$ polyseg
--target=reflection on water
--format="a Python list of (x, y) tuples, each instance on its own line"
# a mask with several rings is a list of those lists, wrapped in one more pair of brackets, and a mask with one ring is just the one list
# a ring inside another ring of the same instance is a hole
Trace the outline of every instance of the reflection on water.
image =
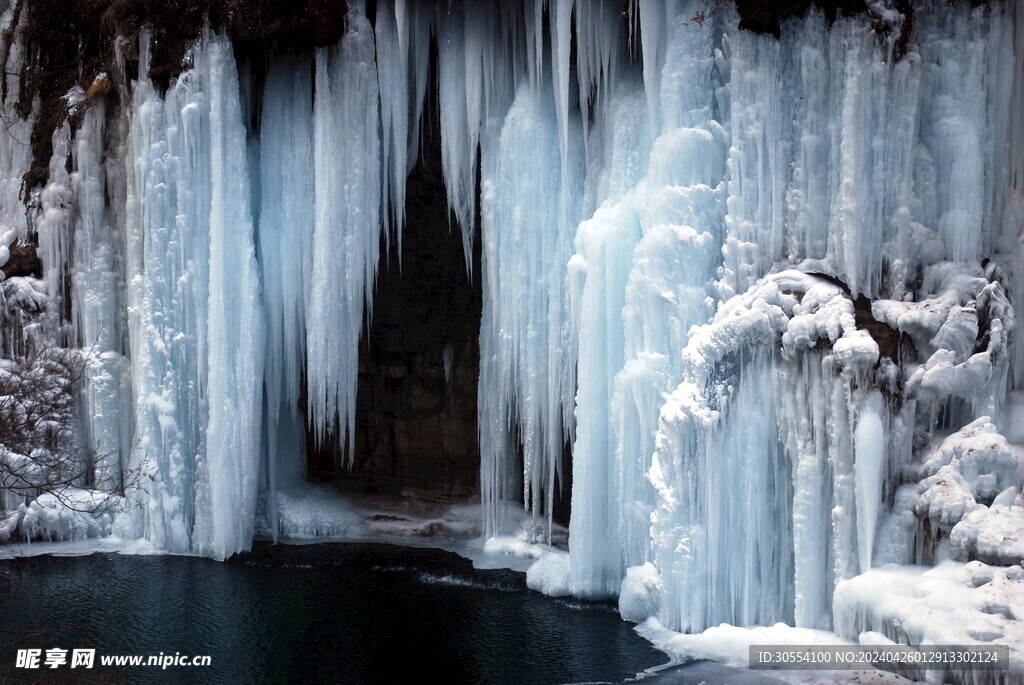
[(405, 682), (410, 663), (425, 682), (440, 677), (448, 683), (502, 683), (619, 682), (665, 660), (605, 603), (556, 601), (527, 590), (522, 575), (509, 571), (475, 571), (467, 560), (440, 550), (372, 544), (273, 545), (257, 542), (252, 552), (222, 563), (195, 557), (98, 555), (72, 558), (36, 557), (0, 562), (0, 680), (32, 674), (37, 681), (43, 673), (14, 669), (17, 648), (94, 647), (98, 654), (210, 654), (213, 666), (208, 669), (98, 668), (88, 674), (88, 681), (203, 683), (350, 683)]

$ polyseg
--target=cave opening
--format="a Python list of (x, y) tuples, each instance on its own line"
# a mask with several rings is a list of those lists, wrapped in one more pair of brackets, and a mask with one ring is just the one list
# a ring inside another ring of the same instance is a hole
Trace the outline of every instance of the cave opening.
[[(400, 244), (394, 230), (382, 232), (380, 247), (381, 260), (368, 316), (360, 341), (354, 449), (349, 455), (340, 420), (319, 444), (307, 418), (305, 446), (307, 480), (327, 484), (344, 494), (409, 498), (423, 502), (463, 502), (480, 498), (481, 458), (477, 399), (480, 374), (480, 332), (483, 304), (480, 200), (477, 196), (471, 264), (467, 267), (458, 217), (449, 209), (443, 175), (440, 109), (438, 100), (437, 43), (433, 36), (427, 89), (416, 159), (406, 179), (405, 219)], [(552, 521), (565, 526), (569, 523), (572, 482), (572, 444), (566, 440), (552, 501)], [(515, 472), (523, 473), (524, 453), (515, 428), (517, 446)], [(257, 68), (252, 94), (258, 95), (260, 76)], [(475, 186), (479, 194), (481, 172), (478, 164)], [(308, 410), (304, 391), (300, 409)], [(517, 487), (522, 498), (521, 474)]]
[[(337, 430), (318, 447), (311, 430), (307, 432), (307, 472), (311, 480), (329, 483), (342, 491), (386, 495), (412, 495), (419, 499), (466, 499), (479, 493), (480, 453), (477, 424), (477, 386), (479, 374), (479, 333), (482, 304), (480, 240), (475, 238), (471, 269), (467, 269), (459, 228), (448, 208), (442, 175), (440, 125), (435, 91), (429, 93), (425, 108), (422, 134), (417, 160), (407, 179), (404, 227), (400, 247), (394, 233), (381, 239), (381, 263), (373, 294), (372, 311), (360, 342), (355, 437), (351, 466), (346, 466)], [(432, 80), (436, 78), (436, 60), (432, 60)]]

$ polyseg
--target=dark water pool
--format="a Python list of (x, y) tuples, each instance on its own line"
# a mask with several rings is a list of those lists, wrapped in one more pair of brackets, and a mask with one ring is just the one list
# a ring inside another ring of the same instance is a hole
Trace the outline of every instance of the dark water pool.
[[(528, 591), (521, 573), (474, 570), (468, 561), (445, 551), (376, 544), (327, 544), (292, 546), (256, 543), (252, 552), (222, 563), (196, 557), (100, 555), (70, 558), (41, 556), (0, 562), (0, 682), (14, 681), (226, 683), (405, 683), (410, 672), (422, 682), (509, 683), (620, 682), (667, 660), (620, 619), (612, 604), (556, 600)], [(96, 648), (95, 669), (24, 670), (15, 668), (18, 648), (53, 649)], [(211, 667), (101, 667), (100, 655), (160, 655), (211, 655)]]

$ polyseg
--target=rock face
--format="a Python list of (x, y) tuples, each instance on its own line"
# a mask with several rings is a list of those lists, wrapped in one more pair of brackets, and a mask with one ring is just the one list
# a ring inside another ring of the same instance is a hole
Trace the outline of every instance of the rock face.
[(482, 302), (479, 247), (475, 250), (472, 274), (467, 273), (459, 230), (450, 220), (441, 176), (439, 138), (436, 130), (427, 135), (421, 159), (407, 183), (406, 221), (399, 260), (397, 246), (392, 244), (387, 262), (382, 265), (373, 299), (373, 319), (360, 347), (355, 460), (351, 471), (337, 465), (337, 443), (334, 439), (318, 452), (309, 441), (309, 470), (312, 477), (334, 480), (368, 491), (464, 496), (479, 491), (479, 443), (477, 433), (477, 382), (479, 374), (479, 326)]
[(762, 0), (736, 0), (736, 6), (741, 18), (740, 28), (762, 33), (770, 33), (779, 38), (781, 22), (790, 17), (803, 15), (813, 5), (821, 9), (831, 21), (839, 14), (855, 14), (866, 10), (866, 3), (862, 0), (784, 0), (769, 2)]

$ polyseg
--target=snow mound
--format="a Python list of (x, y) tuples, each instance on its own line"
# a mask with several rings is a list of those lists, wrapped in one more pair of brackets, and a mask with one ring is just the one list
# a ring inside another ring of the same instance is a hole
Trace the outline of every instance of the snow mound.
[(569, 555), (564, 552), (553, 550), (544, 554), (527, 569), (527, 584), (529, 588), (550, 596), (566, 596), (571, 594), (569, 582)]
[(638, 623), (658, 614), (663, 588), (660, 574), (655, 566), (649, 562), (642, 565), (628, 568), (620, 590), (618, 604), (620, 615), (626, 620)]
[[(954, 556), (959, 559), (976, 559), (986, 563), (1007, 566), (1024, 563), (1024, 501), (1017, 495), (1014, 504), (977, 508), (966, 515), (951, 531), (950, 542)], [(1016, 488), (1011, 488), (1007, 492), (1016, 496)]]
[(72, 487), (65, 487), (56, 492), (43, 494), (27, 504), (23, 504), (0, 519), (0, 543), (9, 540), (16, 530), (26, 541), (69, 542), (108, 536), (117, 528), (125, 503), (123, 498), (99, 491)]
[(538, 559), (550, 549), (548, 545), (544, 544), (531, 543), (522, 536), (501, 535), (489, 538), (484, 544), (484, 552), (488, 554), (499, 554), (527, 558)]
[(980, 644), (1007, 645), (1010, 650), (1011, 674), (992, 671), (937, 671), (928, 675), (929, 682), (1019, 682), (1024, 676), (1024, 572), (1020, 566), (998, 568), (975, 561), (965, 563), (949, 561), (932, 568), (917, 566), (884, 566), (837, 584), (834, 599), (834, 625), (837, 635), (854, 640), (864, 631), (874, 631), (897, 643), (914, 645), (931, 644)]

